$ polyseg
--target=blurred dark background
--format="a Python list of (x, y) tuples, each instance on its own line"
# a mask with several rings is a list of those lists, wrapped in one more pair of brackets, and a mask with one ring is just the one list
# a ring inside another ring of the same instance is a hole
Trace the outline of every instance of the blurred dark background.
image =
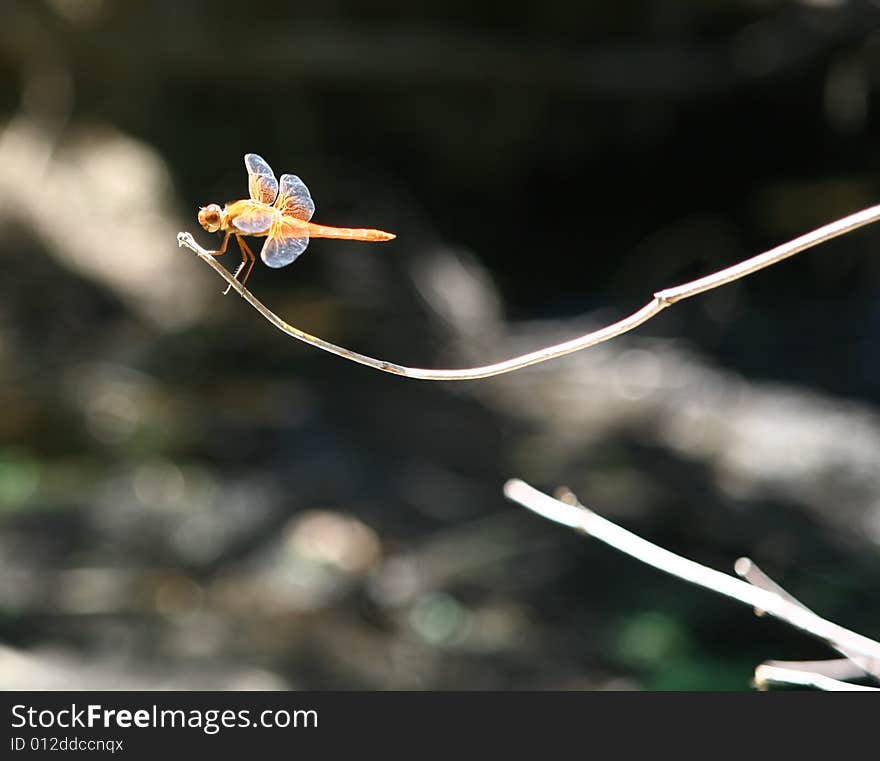
[(880, 6), (847, 0), (477, 3), (171, 1), (6, 0), (0, 46), (0, 686), (23, 688), (748, 689), (753, 667), (766, 658), (824, 657), (824, 647), (750, 610), (661, 575), (505, 502), (501, 484), (514, 475), (548, 490), (566, 483), (591, 507), (646, 537), (724, 571), (745, 554), (816, 611), (869, 636), (880, 634), (880, 359), (880, 229), (866, 228), (742, 281), (676, 306), (634, 333), (586, 352), (498, 378), (458, 384), (418, 382), (380, 374), (299, 344), (273, 329), (174, 240), (183, 228), (210, 245), (194, 218), (199, 205), (245, 195), (244, 153), (252, 151), (306, 180), (317, 203), (316, 222), (393, 230), (399, 239), (381, 246), (317, 240), (295, 266), (275, 272), (258, 263), (248, 286), (273, 309), (306, 332), (390, 361), (430, 367), (480, 365), (575, 336), (640, 308), (655, 291), (719, 269), (880, 199)]

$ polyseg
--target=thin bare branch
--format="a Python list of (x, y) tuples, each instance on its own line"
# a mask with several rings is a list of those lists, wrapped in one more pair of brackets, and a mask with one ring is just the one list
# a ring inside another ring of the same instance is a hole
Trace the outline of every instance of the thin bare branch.
[(805, 686), (827, 691), (880, 691), (880, 688), (871, 687), (838, 680), (821, 674), (763, 664), (756, 668), (754, 678), (755, 686), (759, 689), (765, 689), (771, 685)]
[(539, 491), (521, 480), (513, 479), (505, 484), (504, 493), (510, 499), (551, 520), (581, 531), (657, 569), (764, 611), (822, 640), (838, 649), (871, 659), (880, 658), (880, 643), (829, 621), (771, 591), (763, 589), (680, 556), (649, 542), (602, 517), (585, 507), (561, 501)]
[[(805, 610), (811, 610), (781, 587), (766, 574), (750, 558), (743, 557), (738, 559), (734, 565), (734, 569), (737, 574), (753, 585), (774, 593)], [(870, 675), (880, 680), (880, 662), (859, 655), (838, 647), (838, 651), (853, 663), (863, 675)], [(756, 614), (764, 616), (764, 611), (756, 609)]]
[[(748, 557), (741, 557), (734, 563), (734, 570), (737, 575), (744, 579), (749, 583), (755, 586), (772, 592), (794, 604), (806, 609), (808, 608), (792, 595), (785, 590), (774, 581), (766, 574)], [(756, 610), (756, 615), (763, 615), (764, 611), (760, 610)]]
[(864, 670), (848, 658), (836, 658), (823, 660), (798, 661), (768, 660), (762, 665), (819, 674), (833, 679), (844, 680), (860, 679), (865, 676)]
[(245, 288), (205, 249), (200, 246), (188, 232), (178, 233), (178, 245), (187, 247), (213, 268), (229, 285), (270, 323), (289, 336), (346, 359), (380, 371), (411, 378), (426, 380), (470, 380), (499, 375), (569, 354), (603, 342), (634, 329), (674, 303), (742, 278), (816, 245), (880, 220), (880, 204), (847, 216), (737, 264), (691, 282), (657, 292), (649, 303), (629, 316), (608, 326), (573, 339), (499, 362), (479, 367), (456, 369), (432, 369), (409, 367), (364, 355), (311, 335), (289, 324), (265, 306), (249, 291)]

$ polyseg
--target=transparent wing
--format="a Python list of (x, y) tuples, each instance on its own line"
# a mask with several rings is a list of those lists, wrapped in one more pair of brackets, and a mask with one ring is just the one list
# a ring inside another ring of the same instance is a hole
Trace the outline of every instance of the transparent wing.
[(244, 234), (253, 235), (257, 235), (267, 232), (270, 228), (273, 222), (274, 216), (273, 212), (264, 209), (254, 208), (249, 208), (236, 214), (233, 220), (234, 226)]
[(284, 215), (307, 221), (311, 219), (315, 211), (315, 206), (307, 186), (298, 176), (290, 174), (282, 174), (280, 181), (280, 190), (275, 205)]
[(249, 177), (249, 190), (251, 199), (267, 204), (272, 204), (275, 200), (278, 193), (278, 182), (271, 168), (263, 158), (256, 154), (248, 153), (244, 158)]
[(267, 266), (274, 268), (284, 267), (290, 264), (304, 252), (310, 239), (304, 229), (284, 224), (280, 224), (275, 226), (263, 246), (261, 253), (261, 258)]

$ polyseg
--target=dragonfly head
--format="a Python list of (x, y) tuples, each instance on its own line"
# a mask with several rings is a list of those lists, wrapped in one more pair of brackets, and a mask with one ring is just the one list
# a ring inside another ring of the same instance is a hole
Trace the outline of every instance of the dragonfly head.
[(209, 232), (215, 232), (221, 228), (222, 212), (220, 206), (216, 204), (210, 204), (200, 208), (198, 215), (198, 220), (202, 227)]

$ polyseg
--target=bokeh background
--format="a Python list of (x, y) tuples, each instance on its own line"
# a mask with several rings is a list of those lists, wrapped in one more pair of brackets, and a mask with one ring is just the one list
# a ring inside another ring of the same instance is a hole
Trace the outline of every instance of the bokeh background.
[(427, 383), (383, 375), (299, 344), (274, 330), (174, 239), (181, 229), (210, 244), (194, 218), (199, 204), (237, 199), (247, 188), (241, 155), (252, 150), (309, 183), (322, 223), (392, 229), (399, 239), (381, 246), (317, 240), (289, 270), (255, 269), (249, 285), (270, 307), (303, 330), (392, 362), (432, 367), (483, 364), (578, 335), (636, 310), (655, 291), (715, 270), (880, 199), (880, 7), (876, 2), (751, 0), (420, 4), (381, 2), (5, 0), (0, 42), (0, 685), (6, 688), (748, 689), (754, 664), (767, 658), (824, 657), (822, 646), (747, 609), (662, 575), (505, 502), (500, 487), (514, 475), (548, 490), (565, 483), (594, 509), (650, 539), (724, 571), (745, 554), (816, 611), (870, 636), (880, 634), (880, 229), (868, 228), (667, 311), (638, 331), (586, 352), (502, 377), (466, 383)]

